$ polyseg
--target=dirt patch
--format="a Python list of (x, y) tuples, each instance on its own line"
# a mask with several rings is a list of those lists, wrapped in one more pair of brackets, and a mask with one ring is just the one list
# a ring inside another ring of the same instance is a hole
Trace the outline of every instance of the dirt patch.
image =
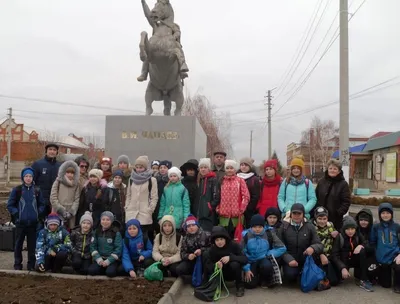
[(6, 207), (6, 203), (0, 202), (0, 225), (6, 224), (5, 223), (10, 221), (10, 216), (8, 211)]
[(67, 303), (107, 304), (111, 303), (116, 304), (122, 303), (139, 304), (156, 304), (163, 295), (168, 291), (173, 282), (149, 282), (143, 279), (134, 280), (85, 280), (63, 279), (48, 277), (32, 276), (26, 275), (20, 276), (0, 274), (0, 304), (7, 303), (13, 304), (22, 303), (60, 304)]

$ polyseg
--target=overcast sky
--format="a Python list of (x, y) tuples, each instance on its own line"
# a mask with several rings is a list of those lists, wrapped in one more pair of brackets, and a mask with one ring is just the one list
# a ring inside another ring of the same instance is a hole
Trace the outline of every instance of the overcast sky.
[[(87, 108), (12, 99), (0, 98), (1, 109), (0, 118), (6, 115), (6, 108), (13, 107), (17, 121), (37, 130), (54, 130), (65, 135), (71, 132), (81, 135), (95, 134), (104, 136), (105, 114), (124, 114), (122, 111), (99, 109), (95, 106), (126, 109), (125, 114), (140, 114), (144, 111), (144, 95), (146, 84), (135, 81), (141, 70), (138, 46), (141, 30), (152, 31), (143, 14), (140, 0), (57, 0), (1, 0), (0, 21), (0, 94), (92, 105)], [(248, 155), (250, 130), (254, 130), (253, 156), (258, 161), (267, 156), (267, 130), (263, 120), (268, 114), (263, 100), (267, 90), (279, 86), (275, 94), (273, 114), (286, 102), (321, 56), (339, 24), (338, 14), (339, 0), (287, 0), (283, 1), (263, 0), (244, 1), (240, 0), (171, 0), (175, 13), (175, 20), (182, 28), (182, 42), (190, 70), (190, 77), (186, 82), (186, 90), (193, 95), (199, 90), (210, 99), (219, 111), (230, 111), (233, 124), (231, 135), (236, 159)], [(349, 23), (350, 45), (350, 93), (354, 93), (400, 75), (400, 0), (367, 0)], [(273, 118), (273, 147), (284, 160), (288, 143), (300, 141), (300, 132), (308, 126), (313, 115), (339, 122), (339, 108), (337, 104), (306, 113), (307, 109), (317, 108), (339, 98), (339, 42), (337, 39), (300, 91), (288, 101)], [(350, 133), (369, 136), (379, 131), (399, 131), (400, 85), (394, 86), (351, 101)], [(317, 15), (302, 52), (298, 51), (310, 20), (316, 10)], [(349, 0), (350, 6), (349, 12), (354, 13), (364, 0)], [(300, 62), (295, 73), (287, 73), (297, 55)], [(76, 115), (51, 115), (42, 113), (75, 113)], [(162, 107), (160, 102), (155, 108), (161, 113)], [(399, 77), (388, 84), (399, 82)], [(318, 51), (325, 34), (326, 39)], [(155, 0), (147, 2), (152, 7)], [(17, 110), (42, 112), (31, 113)]]

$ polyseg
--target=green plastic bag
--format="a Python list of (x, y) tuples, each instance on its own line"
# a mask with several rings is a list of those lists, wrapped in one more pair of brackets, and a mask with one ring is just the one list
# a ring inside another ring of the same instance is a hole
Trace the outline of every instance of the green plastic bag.
[(161, 262), (158, 262), (154, 263), (150, 266), (144, 271), (144, 278), (150, 281), (163, 281), (163, 273), (159, 268), (159, 264), (160, 266)]

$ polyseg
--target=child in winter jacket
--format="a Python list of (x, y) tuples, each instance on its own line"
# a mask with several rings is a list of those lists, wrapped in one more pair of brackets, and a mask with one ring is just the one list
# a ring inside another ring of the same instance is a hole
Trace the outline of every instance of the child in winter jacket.
[(277, 161), (274, 159), (265, 162), (264, 167), (265, 174), (261, 182), (260, 197), (259, 201), (256, 208), (261, 216), (265, 216), (267, 209), (272, 207), (277, 208), (278, 206), (278, 195), (281, 183), (282, 183), (282, 179), (277, 171)]
[(371, 232), (370, 239), (370, 245), (376, 249), (376, 259), (379, 264), (379, 275), (378, 280), (380, 285), (385, 288), (390, 288), (392, 285), (392, 268), (394, 273), (393, 290), (396, 293), (400, 293), (400, 225), (393, 220), (393, 206), (389, 203), (382, 203), (378, 210), (380, 223), (374, 225)]
[(275, 232), (280, 228), (282, 224), (281, 217), (281, 213), (279, 209), (274, 207), (269, 207), (271, 208), (268, 208), (265, 214), (265, 221), (266, 223), (265, 228), (274, 230)]
[(250, 222), (251, 218), (256, 212), (256, 208), (260, 198), (260, 182), (259, 178), (255, 172), (255, 169), (252, 162), (252, 158), (247, 157), (240, 159), (240, 169), (237, 174), (237, 176), (243, 179), (246, 183), (249, 192), (250, 198), (249, 202), (244, 213), (245, 222), (245, 226), (247, 229), (250, 228)]
[(125, 212), (126, 194), (125, 196), (127, 186), (123, 182), (124, 175), (122, 170), (116, 170), (113, 174), (113, 179), (109, 184), (108, 182), (108, 187), (106, 196), (108, 197), (107, 201), (107, 205), (105, 206), (105, 210), (112, 212), (114, 214), (115, 220), (121, 223), (121, 234), (125, 232), (124, 226), (122, 223), (125, 223)]
[(363, 245), (364, 243), (364, 238), (357, 230), (357, 225), (354, 219), (350, 216), (346, 216), (343, 220), (342, 230), (339, 236), (335, 238), (332, 254), (332, 261), (341, 275), (342, 279), (348, 279), (350, 276), (349, 269), (352, 268), (359, 269), (360, 275), (359, 280), (360, 278), (359, 287), (367, 291), (373, 291), (371, 282), (368, 279), (368, 267), (366, 253)]
[(307, 256), (311, 256), (316, 257), (323, 253), (323, 246), (313, 225), (305, 219), (305, 212), (304, 205), (296, 203), (292, 207), (290, 211), (290, 217), (284, 220), (278, 232), (278, 236), (283, 242), (287, 249), (287, 252), (282, 257), (281, 265), (283, 265), (283, 269), (285, 280), (289, 282), (296, 282), (303, 268)]
[(52, 212), (57, 213), (68, 229), (72, 229), (75, 225), (75, 217), (79, 207), (80, 191), (80, 187), (79, 183), (80, 173), (78, 165), (73, 161), (66, 161), (59, 167), (58, 176), (51, 189), (50, 200), (52, 207)]
[(190, 203), (188, 191), (181, 182), (181, 171), (177, 167), (173, 167), (168, 170), (169, 183), (165, 187), (162, 196), (161, 195), (160, 208), (158, 218), (158, 223), (164, 215), (172, 215), (179, 230), (182, 225), (184, 219), (186, 219), (190, 212)]
[(39, 232), (36, 247), (36, 270), (39, 272), (44, 272), (51, 269), (53, 273), (61, 272), (63, 266), (64, 266), (71, 249), (70, 235), (61, 224), (61, 220), (55, 212), (48, 215), (46, 222), (46, 227)]
[(84, 215), (80, 219), (80, 225), (72, 230), (70, 235), (72, 250), (72, 255), (71, 260), (73, 269), (78, 273), (83, 275), (87, 275), (92, 260), (91, 258), (90, 247), (92, 240), (92, 233), (93, 219), (90, 212), (86, 211)]
[[(158, 191), (157, 180), (152, 175), (152, 171), (148, 167), (149, 161), (147, 156), (141, 156), (136, 159), (135, 164), (128, 187), (125, 209), (125, 215), (126, 221), (133, 219), (137, 219), (140, 223), (143, 234), (149, 235), (149, 231), (152, 234), (153, 214), (157, 206), (158, 198)], [(150, 240), (151, 236), (149, 236)]]
[(198, 161), (195, 159), (190, 159), (184, 164), (180, 167), (181, 173), (182, 171), (183, 180), (182, 178), (182, 183), (188, 191), (189, 195), (190, 203), (190, 212), (191, 214), (195, 214), (194, 206), (196, 201), (196, 197), (198, 190), (197, 180), (198, 174)]
[(219, 197), (218, 184), (217, 180), (216, 173), (211, 171), (211, 160), (208, 158), (201, 158), (199, 164), (198, 187), (198, 193), (196, 197), (196, 202), (194, 206), (195, 213), (194, 214), (199, 220), (200, 227), (206, 231), (211, 232), (212, 228), (217, 222), (215, 211), (219, 203), (220, 198)]
[(141, 273), (137, 273), (140, 268), (144, 269), (151, 265), (154, 262), (151, 257), (152, 255), (152, 245), (147, 236), (143, 234), (138, 220), (132, 219), (127, 222), (126, 225), (127, 228), (125, 234), (125, 238), (123, 242), (122, 265), (124, 272), (132, 278), (144, 275)]
[[(87, 211), (91, 212), (94, 221), (93, 225), (93, 229), (95, 229), (99, 226), (100, 216), (105, 210), (107, 203), (108, 198), (106, 194), (107, 187), (107, 183), (103, 178), (103, 172), (98, 169), (92, 169), (89, 173), (89, 180), (81, 191), (79, 206), (76, 218), (76, 222)], [(79, 222), (76, 223), (79, 225)]]
[(247, 263), (247, 258), (243, 253), (239, 244), (232, 242), (226, 230), (222, 227), (217, 226), (213, 228), (211, 236), (211, 246), (205, 255), (204, 271), (206, 280), (208, 280), (214, 271), (216, 262), (219, 268), (222, 268), (223, 276), (226, 281), (235, 281), (236, 285), (236, 296), (240, 297), (244, 296), (244, 287), (241, 268)]
[(100, 226), (93, 232), (92, 241), (90, 247), (91, 254), (93, 261), (88, 270), (88, 274), (92, 276), (104, 274), (109, 277), (115, 277), (117, 274), (118, 266), (122, 251), (122, 239), (119, 231), (120, 227), (117, 227), (114, 222), (114, 216), (110, 211), (106, 211), (101, 214)]
[(155, 175), (156, 181), (157, 179), (158, 199), (156, 207), (156, 208), (153, 214), (153, 227), (152, 231), (153, 233), (150, 238), (153, 240), (156, 234), (160, 232), (159, 229), (158, 217), (161, 203), (161, 198), (165, 187), (169, 182), (168, 170), (173, 167), (172, 166), (172, 162), (168, 160), (162, 160), (164, 161), (160, 161), (159, 170), (159, 172)]
[[(358, 226), (358, 232), (363, 236), (364, 240), (364, 247), (366, 251), (368, 268), (368, 278), (374, 285), (377, 281), (379, 270), (378, 264), (376, 260), (376, 255), (374, 247), (370, 245), (369, 240), (370, 235), (374, 224), (373, 217), (371, 210), (367, 208), (364, 208), (358, 212), (355, 218)], [(355, 277), (359, 277), (359, 274), (355, 273)]]
[(276, 259), (283, 255), (286, 251), (286, 247), (278, 237), (274, 231), (270, 230), (265, 230), (265, 224), (263, 215), (256, 214), (252, 218), (250, 223), (251, 227), (243, 237), (241, 243), (243, 250), (248, 259), (248, 263), (243, 268), (245, 280), (245, 287), (249, 289), (255, 288), (259, 285), (266, 287), (270, 285), (274, 273), (273, 266), (268, 256), (272, 256)]
[(330, 285), (334, 286), (338, 284), (340, 280), (334, 268), (330, 265), (331, 261), (331, 257), (334, 241), (339, 233), (335, 228), (332, 222), (328, 222), (328, 210), (323, 207), (318, 207), (315, 211), (313, 224), (315, 225), (319, 239), (324, 247), (323, 252), (319, 255), (319, 259), (324, 270), (330, 283)]
[(12, 190), (7, 203), (7, 208), (11, 216), (12, 222), (15, 224), (16, 228), (14, 256), (14, 270), (22, 270), (22, 263), (23, 261), (22, 252), (25, 236), (27, 239), (28, 258), (27, 265), (27, 269), (30, 271), (34, 269), (35, 263), (36, 230), (40, 220), (44, 218), (45, 208), (46, 206), (40, 189), (34, 185), (33, 181), (34, 177), (34, 171), (30, 168), (24, 168), (21, 172), (21, 176), (22, 184), (12, 189)]
[(250, 197), (246, 182), (235, 174), (239, 166), (234, 160), (225, 160), (225, 176), (222, 177), (220, 187), (220, 202), (216, 209), (217, 214), (219, 214), (219, 225), (226, 228), (232, 240), (234, 236), (235, 229), (241, 219), (242, 224), (244, 220), (243, 216), (248, 204)]
[(292, 206), (296, 203), (300, 203), (304, 206), (305, 210), (305, 215), (307, 219), (310, 219), (310, 212), (316, 204), (316, 196), (314, 187), (311, 181), (307, 179), (304, 175), (304, 169), (305, 165), (302, 156), (295, 156), (291, 162), (290, 167), (291, 171), (291, 175), (286, 178), (281, 185), (279, 190), (278, 199), (279, 210), (283, 213), (283, 216), (288, 216)]
[(151, 169), (153, 173), (153, 175), (154, 177), (157, 173), (158, 175), (159, 170), (160, 162), (159, 160), (153, 160), (151, 163)]
[(184, 226), (186, 231), (186, 233), (182, 240), (181, 253), (182, 262), (179, 265), (176, 270), (178, 276), (186, 275), (190, 275), (193, 273), (196, 261), (196, 258), (202, 256), (207, 248), (209, 247), (209, 241), (210, 236), (209, 233), (204, 231), (199, 225), (197, 218), (192, 215), (189, 215), (185, 222)]
[[(132, 167), (130, 165), (130, 160), (128, 156), (126, 155), (120, 155), (117, 160), (117, 165), (113, 166), (112, 170), (113, 174), (113, 179), (115, 176), (115, 172), (119, 170), (122, 171), (122, 184), (125, 184), (126, 186), (129, 184), (129, 180), (131, 176), (132, 171)], [(126, 192), (125, 190), (125, 194), (126, 196)]]
[(176, 269), (179, 264), (181, 260), (181, 252), (182, 236), (177, 231), (175, 221), (173, 216), (169, 215), (165, 215), (161, 220), (160, 225), (160, 233), (156, 235), (154, 242), (152, 254), (153, 259), (157, 262), (161, 262), (160, 268), (163, 272), (165, 276), (170, 276), (177, 277)]
[(109, 157), (103, 157), (100, 161), (99, 163), (100, 167), (99, 169), (101, 169), (103, 173), (103, 178), (107, 183), (111, 181), (112, 177), (112, 159)]

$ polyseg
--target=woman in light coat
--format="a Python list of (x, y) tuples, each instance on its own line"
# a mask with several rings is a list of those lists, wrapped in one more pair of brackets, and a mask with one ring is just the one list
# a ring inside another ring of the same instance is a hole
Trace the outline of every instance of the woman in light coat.
[(53, 184), (51, 191), (50, 198), (50, 202), (52, 206), (52, 211), (57, 213), (64, 223), (70, 229), (74, 227), (75, 221), (75, 216), (79, 208), (80, 188), (79, 180), (80, 176), (80, 171), (78, 165), (73, 161), (65, 161), (60, 167), (58, 174), (58, 176)]

